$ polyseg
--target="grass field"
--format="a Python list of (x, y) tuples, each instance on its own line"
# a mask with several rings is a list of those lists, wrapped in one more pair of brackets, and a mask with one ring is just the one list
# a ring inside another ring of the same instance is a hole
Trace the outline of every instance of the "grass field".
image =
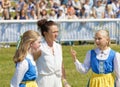
[[(64, 64), (66, 71), (66, 77), (68, 81), (71, 85), (73, 87), (86, 87), (87, 83), (88, 79), (89, 81), (89, 77), (91, 73), (89, 70), (89, 73), (85, 74), (81, 74), (76, 71), (75, 66), (72, 60), (70, 53), (70, 47), (72, 46), (63, 46), (63, 52)], [(11, 47), (9, 48), (0, 48), (0, 87), (9, 87), (10, 81), (13, 75), (15, 68), (15, 66), (12, 60), (12, 58), (14, 54), (16, 48), (15, 47)], [(80, 46), (73, 46), (73, 47), (77, 52), (77, 56), (80, 61), (83, 62), (86, 52), (91, 49), (95, 47), (92, 45), (82, 45)], [(112, 48), (117, 51), (120, 52), (120, 46), (118, 45), (111, 45), (111, 49)]]

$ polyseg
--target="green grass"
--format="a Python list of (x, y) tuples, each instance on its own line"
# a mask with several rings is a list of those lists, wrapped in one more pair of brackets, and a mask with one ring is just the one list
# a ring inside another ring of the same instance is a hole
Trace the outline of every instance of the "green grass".
[[(66, 72), (66, 77), (68, 81), (72, 87), (86, 87), (87, 83), (89, 79), (89, 77), (91, 73), (90, 71), (86, 74), (81, 74), (77, 72), (75, 66), (71, 57), (70, 50), (71, 46), (63, 46), (63, 60)], [(10, 81), (13, 75), (15, 69), (15, 65), (12, 60), (12, 58), (14, 54), (16, 48), (15, 47), (11, 47), (9, 48), (0, 48), (0, 87), (9, 87)], [(83, 62), (85, 57), (86, 52), (91, 49), (95, 47), (92, 45), (83, 45), (81, 46), (73, 46), (73, 50), (74, 48), (77, 52), (77, 56), (80, 61)], [(120, 52), (120, 46), (118, 45), (113, 45), (110, 47), (119, 52)]]
[(13, 75), (14, 69), (14, 64), (12, 60), (13, 55), (15, 50), (15, 48), (11, 47), (13, 48), (0, 48), (0, 87), (9, 87), (10, 80), (12, 75)]

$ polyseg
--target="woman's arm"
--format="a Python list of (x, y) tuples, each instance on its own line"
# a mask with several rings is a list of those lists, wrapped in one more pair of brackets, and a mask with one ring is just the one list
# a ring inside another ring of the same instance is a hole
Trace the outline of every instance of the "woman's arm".
[(62, 63), (62, 82), (64, 86), (65, 87), (71, 87), (68, 82), (67, 83), (66, 76), (64, 66)]

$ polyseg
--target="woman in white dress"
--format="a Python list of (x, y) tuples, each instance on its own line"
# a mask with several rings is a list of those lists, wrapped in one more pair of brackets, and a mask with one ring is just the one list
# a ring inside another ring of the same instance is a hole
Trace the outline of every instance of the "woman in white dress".
[(59, 44), (55, 41), (58, 35), (58, 29), (57, 24), (53, 21), (47, 21), (46, 19), (42, 19), (37, 22), (38, 26), (38, 30), (40, 30), (43, 37), (43, 38), (42, 42), (41, 40), (40, 55), (36, 63), (38, 71), (38, 76), (37, 81), (38, 87), (62, 87), (62, 80), (63, 82), (64, 87), (70, 87), (70, 86), (67, 82), (65, 77), (65, 73), (62, 61), (63, 61), (62, 58), (62, 48), (60, 44)]

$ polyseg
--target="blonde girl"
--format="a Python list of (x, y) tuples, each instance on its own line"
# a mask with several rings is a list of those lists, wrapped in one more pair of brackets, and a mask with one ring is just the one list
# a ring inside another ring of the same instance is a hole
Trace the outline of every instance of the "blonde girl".
[(10, 84), (10, 87), (38, 87), (35, 81), (37, 77), (37, 70), (33, 55), (36, 51), (38, 51), (39, 46), (40, 48), (40, 34), (38, 32), (31, 30), (27, 31), (21, 36), (20, 44), (19, 42), (18, 47), (15, 54), (13, 58), (13, 62), (14, 61), (16, 65), (16, 69), (13, 77)]
[[(75, 63), (76, 67), (76, 69), (79, 71), (77, 72), (83, 73), (87, 73), (91, 68), (92, 70), (92, 75), (90, 77), (90, 81), (89, 79), (88, 86), (86, 87), (120, 87), (120, 54), (117, 52), (116, 52), (110, 48), (110, 39), (108, 31), (104, 30), (98, 30), (95, 34), (95, 38), (94, 38), (95, 40), (96, 48), (91, 50), (87, 52), (86, 57), (84, 61), (84, 63), (79, 62), (76, 56), (76, 51), (71, 48), (71, 51), (72, 57)], [(115, 76), (115, 79), (112, 73), (114, 72)]]

